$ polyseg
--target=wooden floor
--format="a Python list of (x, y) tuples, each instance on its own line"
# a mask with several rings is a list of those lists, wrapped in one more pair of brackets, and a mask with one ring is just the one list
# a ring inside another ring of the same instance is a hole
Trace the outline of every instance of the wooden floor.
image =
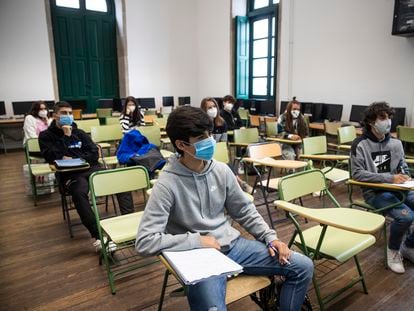
[[(111, 296), (105, 272), (98, 264), (98, 258), (92, 247), (92, 240), (83, 226), (75, 227), (75, 237), (71, 240), (62, 217), (58, 193), (42, 197), (37, 207), (33, 206), (31, 197), (25, 194), (22, 166), (24, 162), (23, 152), (13, 152), (0, 155), (0, 250), (0, 310), (156, 310), (164, 269), (160, 264), (155, 264), (139, 273), (117, 282), (118, 293)], [(406, 273), (398, 276), (383, 267), (383, 240), (381, 236), (375, 245), (363, 253), (360, 259), (370, 293), (366, 296), (358, 285), (330, 304), (328, 310), (414, 310), (414, 297), (412, 290), (414, 282), (414, 265), (406, 262)], [(351, 261), (326, 274), (322, 290), (328, 292), (349, 279), (356, 273)], [(167, 297), (163, 310), (188, 310), (185, 298), (173, 298)], [(248, 297), (229, 306), (229, 310), (259, 310)], [(292, 232), (292, 226), (288, 221), (277, 225), (278, 236), (287, 242)], [(333, 186), (333, 192), (342, 204), (348, 204), (345, 185)], [(305, 204), (321, 205), (318, 198), (306, 198)], [(316, 301), (312, 288), (309, 292), (314, 305)], [(274, 219), (281, 218), (282, 214), (274, 213)], [(264, 209), (260, 206), (259, 211), (264, 215)]]

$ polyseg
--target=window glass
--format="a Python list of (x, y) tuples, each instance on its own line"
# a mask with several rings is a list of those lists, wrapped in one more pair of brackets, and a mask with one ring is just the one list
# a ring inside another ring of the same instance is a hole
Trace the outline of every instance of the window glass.
[(253, 95), (267, 95), (267, 78), (253, 78), (253, 84), (252, 91)]
[(268, 37), (268, 19), (260, 19), (262, 20), (255, 21), (253, 24), (253, 39), (256, 39)]
[(268, 62), (267, 58), (263, 58), (261, 59), (257, 59), (253, 60), (253, 75), (254, 77), (261, 76), (267, 76), (267, 66)]
[(275, 46), (275, 40), (276, 39), (272, 38), (271, 43), (271, 56), (274, 56), (274, 54), (275, 50), (274, 52)]
[(254, 9), (256, 9), (268, 6), (269, 4), (269, 0), (255, 0), (254, 3)]
[(107, 5), (106, 0), (86, 0), (86, 9), (88, 10), (102, 12), (107, 12)]
[(79, 1), (80, 0), (56, 0), (56, 6), (63, 7), (78, 9), (80, 8)]
[(275, 17), (273, 17), (272, 20), (272, 25), (271, 23), (272, 29), (272, 35), (274, 38), (275, 34)]
[(268, 39), (260, 39), (262, 40), (257, 40), (253, 41), (253, 58), (266, 57), (268, 54)]
[(274, 57), (272, 57), (271, 62), (271, 76), (274, 76)]
[(274, 93), (273, 88), (274, 90), (274, 79), (272, 76), (271, 81), (270, 90), (270, 94), (272, 97)]
[(278, 4), (279, 2), (279, 0), (273, 0), (273, 4)]

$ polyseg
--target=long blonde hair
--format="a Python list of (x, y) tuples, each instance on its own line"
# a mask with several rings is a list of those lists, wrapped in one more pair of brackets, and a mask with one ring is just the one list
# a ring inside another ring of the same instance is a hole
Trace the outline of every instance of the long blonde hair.
[(224, 125), (225, 124), (225, 120), (221, 117), (220, 112), (220, 110), (216, 100), (214, 98), (210, 97), (205, 97), (207, 98), (202, 99), (200, 106), (200, 107), (203, 111), (207, 112), (207, 103), (209, 102), (213, 102), (217, 110), (217, 114), (215, 118), (213, 119), (214, 125), (215, 127), (219, 127)]

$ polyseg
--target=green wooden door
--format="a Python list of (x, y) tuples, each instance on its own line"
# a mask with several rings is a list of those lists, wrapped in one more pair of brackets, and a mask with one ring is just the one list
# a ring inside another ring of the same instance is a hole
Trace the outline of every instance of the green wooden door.
[(72, 8), (57, 6), (55, 0), (51, 0), (51, 6), (56, 62), (60, 100), (82, 100), (86, 102), (88, 112), (95, 112), (97, 99), (119, 97), (117, 62), (115, 16), (113, 0), (106, 0), (107, 12), (100, 12), (86, 9), (85, 0), (79, 0), (79, 8)]

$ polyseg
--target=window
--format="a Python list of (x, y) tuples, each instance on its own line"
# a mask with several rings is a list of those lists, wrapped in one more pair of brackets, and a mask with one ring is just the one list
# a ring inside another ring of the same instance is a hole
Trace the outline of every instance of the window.
[(86, 0), (86, 9), (92, 11), (103, 12), (107, 12), (107, 5), (106, 0)]
[(79, 0), (56, 0), (56, 6), (63, 7), (78, 9), (80, 8)]
[[(236, 22), (237, 22), (236, 71), (236, 96), (239, 98), (273, 99), (274, 95), (275, 57), (275, 44), (278, 42), (275, 39), (277, 23), (278, 0), (248, 0), (248, 12), (247, 17), (237, 17)], [(245, 45), (248, 46), (246, 50)]]

